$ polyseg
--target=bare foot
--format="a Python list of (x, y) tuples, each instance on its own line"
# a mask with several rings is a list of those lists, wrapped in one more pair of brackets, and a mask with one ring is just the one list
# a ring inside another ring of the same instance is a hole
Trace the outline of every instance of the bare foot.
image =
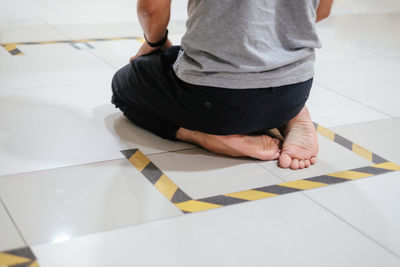
[(279, 162), (280, 167), (285, 168), (290, 168), (294, 170), (306, 168), (310, 166), (310, 164), (315, 164), (319, 148), (317, 138), (316, 131), (311, 119), (308, 109), (305, 106), (300, 113), (287, 124), (283, 132), (284, 140), (280, 157)]
[(278, 159), (280, 155), (279, 143), (281, 142), (278, 139), (272, 138), (266, 135), (255, 136), (243, 135), (229, 135), (223, 136), (207, 134), (201, 132), (188, 130), (181, 127), (177, 132), (176, 137), (181, 140), (197, 144), (214, 153), (238, 157), (246, 156), (263, 160), (269, 160)]

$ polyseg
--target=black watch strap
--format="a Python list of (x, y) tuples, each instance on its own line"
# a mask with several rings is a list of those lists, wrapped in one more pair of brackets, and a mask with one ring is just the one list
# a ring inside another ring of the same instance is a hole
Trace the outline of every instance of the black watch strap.
[(144, 34), (144, 38), (149, 46), (152, 47), (159, 47), (165, 44), (168, 38), (168, 30), (167, 28), (165, 35), (162, 40), (158, 41), (160, 42), (152, 43), (148, 41), (145, 35)]

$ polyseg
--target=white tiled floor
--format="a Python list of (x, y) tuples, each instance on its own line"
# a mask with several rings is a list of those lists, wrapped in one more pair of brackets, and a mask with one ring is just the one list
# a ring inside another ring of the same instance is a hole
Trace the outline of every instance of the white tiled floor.
[(339, 185), (306, 192), (304, 193), (345, 220), (354, 227), (358, 229), (398, 255), (400, 255), (400, 233), (397, 226), (400, 225), (400, 208), (396, 205), (400, 203), (399, 184), (400, 177), (398, 173), (390, 173), (362, 181), (357, 181), (344, 185)]
[(1, 237), (0, 242), (0, 251), (5, 251), (13, 249), (20, 248), (25, 246), (25, 244), (13, 222), (9, 216), (6, 210), (1, 201), (0, 202), (0, 223), (1, 221), (0, 234)]
[(19, 228), (23, 233), (28, 244), (53, 243), (68, 240), (81, 235), (95, 232), (99, 232), (174, 216), (183, 215), (180, 211), (157, 191), (153, 187), (127, 160), (116, 160), (51, 170), (0, 177), (0, 194)]
[[(0, 139), (2, 143), (0, 154), (3, 164), (0, 170), (1, 175), (82, 164), (93, 162), (123, 158), (119, 150), (139, 147), (145, 154), (161, 152), (193, 147), (192, 145), (179, 142), (170, 142), (149, 134), (144, 130), (140, 130), (120, 114), (111, 103), (111, 95), (110, 82), (106, 82), (78, 83), (69, 85), (6, 90), (0, 90), (0, 112), (9, 115), (0, 117)], [(111, 79), (114, 73), (110, 72), (109, 76), (105, 79)]]
[[(163, 140), (135, 126), (110, 104), (110, 82), (116, 70), (126, 64), (141, 44), (136, 40), (90, 42), (94, 49), (78, 50), (68, 44), (22, 45), (18, 47), (25, 55), (13, 56), (0, 46), (0, 252), (29, 245), (37, 256), (41, 267), (66, 266), (262, 266), (267, 263), (274, 266), (372, 266), (400, 266), (400, 213), (399, 204), (400, 171), (342, 184), (250, 202), (193, 214), (184, 215), (123, 157), (119, 150), (137, 147), (191, 197), (199, 198), (275, 184), (365, 166), (371, 163), (321, 136), (319, 161), (314, 167), (300, 171), (282, 170), (273, 162), (229, 158), (212, 154), (188, 144)], [(397, 0), (335, 0), (334, 16), (318, 25), (318, 29), (324, 48), (318, 52), (315, 81), (308, 104), (314, 121), (400, 165), (400, 107), (399, 103), (400, 65), (400, 6)], [(34, 2), (23, 0), (4, 3), (0, 1), (0, 43), (136, 36), (142, 36), (135, 14), (135, 1), (38, 1)], [(171, 37), (177, 45), (184, 31), (187, 0), (172, 1)]]
[(141, 266), (213, 266), (263, 266), (267, 264), (273, 266), (305, 266), (309, 267), (330, 266), (352, 267), (357, 266), (399, 266), (400, 260), (318, 205), (298, 193), (277, 198), (272, 198), (267, 201), (258, 201), (186, 216), (106, 233), (102, 235), (91, 235), (55, 245), (39, 245), (32, 248), (43, 266), (69, 266), (70, 259), (74, 258), (74, 266), (124, 266), (128, 265)]
[(398, 89), (399, 87), (397, 83), (399, 75), (400, 61), (393, 59), (381, 59), (377, 60), (373, 60), (333, 63), (321, 63), (316, 65), (316, 76), (315, 80), (317, 84), (320, 84), (345, 96), (392, 116), (400, 116), (400, 107), (398, 103)]
[(276, 177), (257, 164), (257, 160), (245, 159), (233, 159), (226, 157), (212, 154), (201, 149), (190, 149), (192, 150), (179, 151), (170, 153), (154, 155), (150, 155), (149, 159), (169, 176), (179, 187), (193, 198), (202, 198), (249, 189), (280, 183), (282, 180)]

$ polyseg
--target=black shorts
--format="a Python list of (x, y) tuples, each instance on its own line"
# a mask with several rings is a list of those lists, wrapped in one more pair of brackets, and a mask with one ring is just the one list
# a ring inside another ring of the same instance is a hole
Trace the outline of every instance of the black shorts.
[(250, 134), (264, 131), (284, 125), (298, 114), (304, 106), (309, 95), (312, 84), (312, 79), (300, 83), (278, 87), (249, 89), (233, 89), (204, 86), (189, 84), (179, 79), (175, 74), (172, 66), (176, 59), (180, 48), (179, 46), (174, 46), (164, 51), (155, 53), (137, 58), (132, 63), (125, 66), (116, 73), (112, 82), (112, 103), (123, 112), (126, 117), (139, 126), (148, 130), (166, 139), (175, 140), (175, 134), (179, 127), (219, 135), (242, 134)]

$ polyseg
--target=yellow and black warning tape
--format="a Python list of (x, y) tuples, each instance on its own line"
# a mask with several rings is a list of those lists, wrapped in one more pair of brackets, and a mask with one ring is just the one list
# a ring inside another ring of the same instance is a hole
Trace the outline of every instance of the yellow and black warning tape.
[(374, 165), (323, 175), (262, 187), (231, 193), (198, 199), (193, 199), (181, 189), (168, 177), (138, 149), (133, 149), (121, 151), (130, 162), (134, 166), (168, 199), (178, 208), (185, 213), (192, 213), (255, 200), (263, 199), (276, 196), (330, 185), (373, 176), (389, 172), (400, 170), (400, 166), (394, 163), (390, 162), (379, 156), (322, 126), (315, 124), (318, 133), (374, 163)]
[(345, 148), (370, 161), (377, 164), (387, 162), (387, 160), (383, 158), (363, 147), (358, 145), (334, 132), (316, 123), (314, 123), (315, 126), (318, 133), (323, 136), (340, 145)]
[(134, 40), (138, 41), (142, 43), (144, 42), (144, 38), (142, 37), (131, 37), (127, 36), (129, 37), (123, 37), (101, 38), (81, 39), (67, 40), (45, 41), (30, 42), (26, 42), (4, 43), (0, 43), (1, 46), (12, 55), (14, 56), (19, 55), (24, 55), (24, 54), (18, 47), (18, 46), (29, 45), (37, 45), (58, 44), (69, 44), (76, 48), (76, 49), (80, 49), (74, 44), (84, 43), (91, 48), (95, 48), (91, 45), (87, 43), (94, 42), (110, 41), (127, 40)]
[(19, 248), (17, 249), (0, 252), (0, 266), (3, 267), (3, 266), (8, 267), (39, 267), (37, 260), (35, 256), (29, 247), (25, 247), (23, 248)]

